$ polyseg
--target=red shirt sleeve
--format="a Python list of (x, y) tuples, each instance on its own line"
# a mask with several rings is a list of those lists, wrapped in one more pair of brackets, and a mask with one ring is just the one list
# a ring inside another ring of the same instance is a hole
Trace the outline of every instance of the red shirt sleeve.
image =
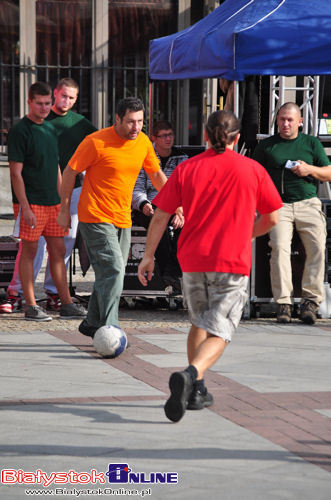
[(166, 183), (157, 195), (153, 200), (153, 204), (162, 210), (168, 213), (173, 214), (178, 207), (182, 206), (182, 195), (180, 181), (180, 169), (178, 165), (171, 175)]
[(257, 209), (259, 213), (263, 214), (267, 214), (272, 212), (282, 207), (283, 205), (281, 198), (271, 178), (266, 170), (262, 166), (262, 172), (257, 199)]

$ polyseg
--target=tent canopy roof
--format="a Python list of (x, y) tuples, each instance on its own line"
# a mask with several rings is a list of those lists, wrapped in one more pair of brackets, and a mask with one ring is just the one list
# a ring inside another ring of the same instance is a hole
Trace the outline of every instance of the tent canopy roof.
[(232, 80), (242, 80), (247, 75), (315, 75), (331, 73), (331, 0), (226, 0), (224, 3), (203, 19), (189, 28), (169, 36), (150, 41), (150, 78), (155, 79), (176, 79), (222, 77)]

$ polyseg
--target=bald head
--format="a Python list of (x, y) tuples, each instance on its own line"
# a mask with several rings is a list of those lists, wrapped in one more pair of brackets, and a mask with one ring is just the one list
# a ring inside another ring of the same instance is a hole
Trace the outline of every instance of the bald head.
[(279, 112), (287, 110), (292, 110), (296, 111), (301, 117), (301, 112), (300, 108), (296, 103), (292, 102), (285, 102), (279, 109), (277, 114), (277, 116)]
[(282, 105), (279, 109), (277, 115), (277, 123), (280, 135), (283, 139), (292, 140), (297, 137), (299, 132), (299, 128), (302, 124), (302, 120), (301, 113), (300, 109), (298, 105), (292, 102), (289, 102)]

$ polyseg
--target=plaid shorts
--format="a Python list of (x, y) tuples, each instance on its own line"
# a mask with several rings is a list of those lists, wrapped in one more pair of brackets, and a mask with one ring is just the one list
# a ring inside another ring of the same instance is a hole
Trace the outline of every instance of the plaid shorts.
[(30, 207), (36, 217), (37, 223), (34, 228), (26, 224), (22, 216), (21, 218), (20, 205), (15, 203), (13, 205), (15, 221), (14, 232), (14, 236), (15, 236), (27, 241), (37, 241), (42, 236), (62, 237), (66, 234), (56, 221), (60, 208), (60, 204), (51, 206), (45, 206), (30, 204)]
[(183, 290), (184, 296), (188, 309), (191, 323), (195, 326), (204, 329), (209, 333), (220, 337), (226, 342), (230, 342), (235, 331), (238, 326), (248, 295), (247, 293), (248, 277), (243, 275), (217, 272), (183, 272)]

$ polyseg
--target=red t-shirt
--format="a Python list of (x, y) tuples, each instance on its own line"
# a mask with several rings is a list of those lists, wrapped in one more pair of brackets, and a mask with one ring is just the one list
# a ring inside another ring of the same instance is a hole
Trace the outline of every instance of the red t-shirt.
[(166, 184), (152, 202), (162, 210), (172, 214), (179, 205), (183, 207), (185, 222), (178, 241), (178, 259), (183, 272), (209, 272), (213, 271), (249, 275), (251, 266), (252, 232), (256, 211), (262, 214), (273, 212), (282, 206), (282, 201), (271, 179), (266, 171), (260, 164), (229, 149), (222, 154), (217, 154), (212, 148), (188, 160), (177, 166)]

